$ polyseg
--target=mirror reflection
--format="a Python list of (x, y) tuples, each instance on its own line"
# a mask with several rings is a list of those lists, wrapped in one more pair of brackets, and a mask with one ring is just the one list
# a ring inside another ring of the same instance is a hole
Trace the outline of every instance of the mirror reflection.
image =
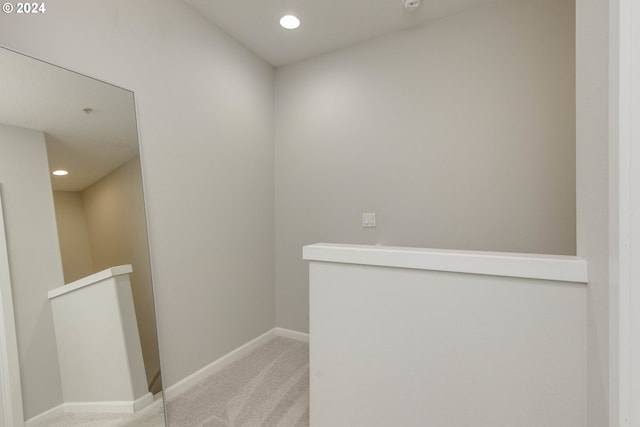
[(2, 187), (9, 262), (11, 273), (25, 420), (32, 425), (102, 425), (107, 421), (124, 423), (119, 425), (165, 425), (161, 397), (162, 390), (135, 111), (134, 98), (131, 92), (5, 49), (0, 49), (0, 91), (5, 102), (0, 103), (0, 183)]

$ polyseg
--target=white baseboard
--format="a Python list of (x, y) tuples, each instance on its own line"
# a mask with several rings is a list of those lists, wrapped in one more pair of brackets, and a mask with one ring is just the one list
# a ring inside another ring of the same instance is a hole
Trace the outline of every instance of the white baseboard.
[(153, 403), (154, 397), (151, 393), (147, 393), (135, 401), (108, 401), (86, 402), (67, 402), (53, 408), (27, 420), (24, 425), (28, 427), (34, 424), (44, 418), (55, 415), (59, 413), (134, 413)]
[(56, 414), (64, 412), (64, 406), (65, 405), (61, 404), (38, 415), (33, 417), (28, 420), (26, 420), (24, 425), (25, 427), (29, 427), (46, 417), (56, 415)]
[(140, 398), (134, 401), (133, 404), (133, 408), (134, 412), (136, 412), (146, 407), (155, 401), (155, 396), (150, 392), (148, 392)]
[(309, 342), (309, 334), (288, 329), (276, 327), (274, 330), (276, 335), (292, 339), (303, 342)]
[(304, 342), (309, 342), (309, 334), (304, 333), (282, 328), (274, 328), (257, 337), (223, 356), (171, 386), (164, 391), (165, 399), (169, 400), (177, 396), (181, 393), (231, 364), (247, 355), (257, 348), (276, 336), (282, 336)]
[(133, 413), (147, 406), (153, 402), (154, 398), (151, 393), (147, 393), (134, 401), (107, 401), (85, 402), (66, 402), (63, 404), (64, 412), (71, 413)]

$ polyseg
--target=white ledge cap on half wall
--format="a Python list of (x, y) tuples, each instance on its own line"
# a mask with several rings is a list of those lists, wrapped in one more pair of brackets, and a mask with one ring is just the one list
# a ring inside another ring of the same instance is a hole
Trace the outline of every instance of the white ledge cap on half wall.
[(127, 265), (114, 266), (88, 276), (82, 278), (52, 290), (48, 291), (48, 297), (50, 300), (56, 297), (96, 283), (109, 278), (133, 272), (131, 264), (125, 264)]
[(588, 283), (588, 266), (586, 260), (573, 256), (475, 251), (414, 248), (373, 245), (359, 245), (319, 243), (303, 247), (303, 259), (313, 261), (341, 263), (400, 268), (428, 270), (487, 275), (583, 283)]

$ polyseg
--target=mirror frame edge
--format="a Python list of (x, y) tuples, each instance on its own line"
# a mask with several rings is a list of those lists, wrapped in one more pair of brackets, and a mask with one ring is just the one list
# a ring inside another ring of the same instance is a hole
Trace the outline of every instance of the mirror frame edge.
[(168, 426), (168, 419), (166, 395), (165, 390), (166, 386), (162, 374), (164, 370), (162, 360), (160, 329), (159, 325), (157, 287), (155, 281), (155, 266), (152, 254), (150, 222), (149, 215), (148, 192), (145, 182), (145, 166), (143, 160), (143, 150), (142, 135), (140, 123), (140, 112), (138, 98), (134, 90), (122, 88), (131, 92), (133, 100), (138, 142), (138, 157), (140, 169), (141, 186), (142, 192), (147, 246), (149, 261), (149, 271), (152, 287), (152, 302), (156, 331), (156, 338), (158, 349), (158, 361), (160, 370), (161, 390), (160, 392), (162, 401), (164, 421), (164, 425)]
[(2, 188), (0, 183), (0, 315), (0, 407), (3, 413), (2, 426), (24, 426), (24, 417), (18, 352), (13, 303), (9, 262), (5, 231), (5, 224), (2, 206)]

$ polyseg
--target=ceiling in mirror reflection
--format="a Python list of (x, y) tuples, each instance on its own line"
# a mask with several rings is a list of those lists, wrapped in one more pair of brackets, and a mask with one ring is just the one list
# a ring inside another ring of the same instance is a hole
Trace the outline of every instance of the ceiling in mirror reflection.
[(5, 49), (0, 49), (0, 97), (13, 100), (9, 103), (0, 103), (0, 123), (41, 131), (45, 132), (50, 170), (64, 169), (69, 171), (69, 175), (60, 177), (51, 176), (53, 189), (60, 191), (81, 191), (137, 155), (138, 145), (133, 94), (126, 90), (90, 78), (22, 55)]

